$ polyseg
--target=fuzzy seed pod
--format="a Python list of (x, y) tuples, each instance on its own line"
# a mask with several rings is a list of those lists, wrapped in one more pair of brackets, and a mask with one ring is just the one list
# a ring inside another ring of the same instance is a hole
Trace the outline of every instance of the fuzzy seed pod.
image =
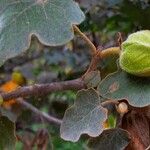
[(149, 77), (150, 75), (150, 30), (142, 30), (144, 31), (139, 31), (130, 35), (127, 39), (127, 40), (123, 42), (121, 46), (122, 50), (120, 55), (119, 62), (121, 69), (122, 69), (128, 73), (138, 76)]

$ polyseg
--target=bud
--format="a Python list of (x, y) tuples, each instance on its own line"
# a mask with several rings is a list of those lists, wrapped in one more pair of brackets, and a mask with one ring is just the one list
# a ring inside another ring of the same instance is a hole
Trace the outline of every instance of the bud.
[(123, 42), (121, 46), (122, 50), (122, 51), (120, 55), (119, 63), (121, 68), (122, 69), (128, 73), (138, 76), (149, 77), (150, 75), (150, 30), (142, 30), (144, 31), (139, 31), (130, 35), (125, 42)]
[(128, 105), (124, 102), (120, 102), (122, 103), (119, 103), (117, 107), (117, 111), (121, 114), (124, 114), (128, 112)]

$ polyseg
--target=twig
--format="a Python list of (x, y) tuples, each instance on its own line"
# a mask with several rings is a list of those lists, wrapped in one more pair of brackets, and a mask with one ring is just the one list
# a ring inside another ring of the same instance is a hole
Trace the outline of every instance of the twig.
[(102, 51), (98, 51), (94, 45), (85, 34), (81, 32), (79, 28), (75, 25), (73, 27), (75, 32), (76, 32), (84, 39), (91, 49), (93, 54), (91, 62), (89, 66), (89, 67), (85, 73), (82, 77), (83, 79), (87, 73), (96, 69), (97, 67), (97, 65), (100, 59), (107, 57), (113, 54), (119, 54), (120, 52), (120, 48), (118, 47), (113, 47), (106, 49)]
[(16, 101), (17, 102), (27, 109), (31, 110), (31, 111), (40, 116), (41, 116), (46, 120), (51, 123), (54, 123), (59, 125), (63, 122), (61, 120), (47, 114), (38, 110), (38, 109), (24, 100), (20, 98), (16, 99)]
[(76, 32), (84, 39), (91, 49), (91, 50), (94, 55), (97, 51), (95, 46), (94, 45), (85, 34), (81, 32), (79, 28), (75, 25), (73, 27), (75, 32)]
[(88, 73), (92, 71), (96, 70), (98, 62), (100, 61), (100, 56), (98, 55), (100, 55), (99, 51), (97, 51), (94, 56), (93, 56), (89, 66), (87, 70), (82, 77), (83, 79), (87, 74)]
[(101, 58), (105, 58), (112, 55), (119, 55), (120, 53), (120, 47), (111, 47), (106, 49), (102, 51), (101, 50), (100, 56)]
[(92, 58), (91, 62), (89, 66), (89, 67), (85, 73), (82, 77), (83, 79), (87, 73), (95, 69), (96, 69), (97, 63), (99, 59), (98, 55), (97, 57), (98, 52), (95, 46), (94, 45), (86, 35), (80, 31), (80, 30), (75, 24), (73, 27), (75, 32), (77, 32), (85, 41), (89, 46), (91, 50), (93, 55)]
[(51, 92), (61, 91), (68, 90), (79, 90), (85, 88), (86, 88), (86, 87), (82, 79), (78, 78), (80, 79), (76, 79), (68, 81), (55, 82), (46, 84), (36, 84), (31, 86), (27, 86), (21, 87), (17, 89), (14, 91), (6, 93), (1, 93), (1, 98), (2, 96), (3, 100), (6, 100), (15, 99), (20, 97), (24, 98), (30, 96), (41, 96), (47, 94), (49, 94)]

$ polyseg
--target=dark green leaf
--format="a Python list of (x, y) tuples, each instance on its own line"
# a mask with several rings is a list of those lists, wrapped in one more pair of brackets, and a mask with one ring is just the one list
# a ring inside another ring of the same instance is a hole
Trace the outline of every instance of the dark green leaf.
[(107, 112), (100, 104), (100, 100), (99, 96), (94, 89), (90, 89), (86, 90), (83, 90), (79, 91), (77, 95), (77, 99), (72, 107), (67, 110), (64, 117), (60, 132), (61, 132), (61, 137), (66, 140), (73, 141), (75, 142), (76, 141), (79, 139), (81, 134), (87, 134), (93, 137), (100, 135), (104, 128), (103, 129), (103, 124), (104, 122), (107, 118)]
[(117, 128), (119, 129), (110, 129), (103, 131), (103, 132), (99, 137), (91, 139), (88, 144), (91, 149), (92, 150), (124, 150), (125, 147), (129, 144), (130, 140), (130, 138), (127, 131)]
[(110, 99), (118, 100), (123, 99), (127, 99), (130, 104), (134, 106), (141, 107), (145, 106), (149, 104), (150, 104), (150, 78), (143, 78), (130, 75), (122, 71), (118, 71), (118, 72), (112, 74), (108, 76), (99, 84), (98, 89), (98, 90), (103, 97)]
[(19, 1), (13, 0), (1, 0), (0, 3), (0, 57), (1, 63), (7, 59), (16, 55), (25, 50), (29, 47), (31, 38), (32, 35), (36, 35), (40, 41), (44, 44), (53, 46), (63, 44), (67, 42), (73, 38), (72, 24), (77, 24), (81, 23), (84, 19), (84, 15), (77, 4), (71, 0), (23, 0)]
[(15, 127), (14, 123), (10, 121), (7, 117), (3, 116), (1, 116), (0, 119), (0, 150), (14, 150), (15, 148), (15, 144), (16, 138), (14, 134), (15, 128)]

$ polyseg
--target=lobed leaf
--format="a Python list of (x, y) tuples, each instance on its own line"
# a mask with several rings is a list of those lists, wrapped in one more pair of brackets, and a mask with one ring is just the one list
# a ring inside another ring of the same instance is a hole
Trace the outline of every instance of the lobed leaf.
[(125, 72), (120, 70), (121, 71), (119, 71), (108, 76), (104, 79), (102, 81), (99, 85), (98, 88), (98, 90), (102, 96), (108, 99), (120, 100), (121, 99), (127, 99), (130, 104), (134, 106), (141, 107), (146, 106), (150, 104), (150, 78), (143, 78), (130, 75)]
[(36, 35), (43, 44), (53, 46), (63, 44), (67, 42), (73, 38), (72, 24), (77, 24), (81, 23), (84, 19), (84, 15), (77, 4), (71, 0), (15, 0), (1, 0), (0, 3), (0, 59), (2, 63), (9, 58), (15, 56), (25, 50), (29, 47), (32, 35)]
[(75, 142), (80, 138), (81, 134), (87, 134), (90, 136), (95, 137), (99, 135), (100, 135), (104, 128), (103, 125), (104, 122), (107, 118), (107, 112), (100, 104), (100, 100), (99, 96), (95, 90), (91, 88), (87, 90), (82, 90), (78, 92), (77, 97), (77, 99), (72, 107), (67, 110), (64, 116), (62, 125), (60, 130), (61, 136), (63, 139)]
[(117, 128), (115, 129), (110, 129), (103, 131), (103, 132), (99, 137), (91, 139), (88, 144), (91, 149), (92, 150), (124, 150), (129, 143), (130, 141), (130, 137), (127, 131), (126, 131), (122, 129)]

